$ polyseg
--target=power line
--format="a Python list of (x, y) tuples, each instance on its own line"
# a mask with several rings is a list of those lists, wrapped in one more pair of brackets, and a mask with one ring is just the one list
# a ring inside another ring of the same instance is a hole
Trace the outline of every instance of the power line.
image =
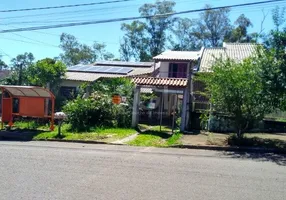
[(48, 46), (55, 47), (55, 48), (59, 48), (61, 47), (51, 44), (47, 43), (37, 40), (24, 36), (16, 33), (11, 33), (14, 35), (27, 39), (32, 41), (35, 42)]
[[(89, 40), (85, 38), (77, 37), (75, 37), (77, 40), (91, 42), (97, 42), (105, 44), (111, 44), (115, 45), (114, 44), (118, 45), (120, 43), (118, 42), (102, 41), (93, 40)], [(13, 33), (11, 33), (20, 37), (22, 37), (28, 39), (32, 41), (35, 41), (46, 45), (53, 46), (59, 48), (61, 47), (51, 44), (40, 41), (30, 38), (27, 37), (19, 34)], [(48, 35), (56, 37), (60, 37), (61, 35), (62, 34), (51, 33), (40, 31), (34, 30), (31, 32), (38, 33)], [(15, 28), (19, 28), (18, 27), (10, 25), (5, 25), (7, 26)]]
[[(17, 39), (13, 39), (9, 38), (1, 37), (0, 40), (3, 39), (7, 40), (20, 42), (30, 44), (38, 45), (39, 46), (43, 46), (43, 45), (48, 47), (52, 47), (56, 48), (55, 46), (41, 44), (34, 42), (30, 42), (22, 40)], [(58, 48), (60, 47), (57, 47), (57, 49)]]
[(2, 55), (0, 56), (4, 56), (3, 55), (8, 57), (12, 59), (12, 57), (1, 49), (0, 48), (0, 52), (2, 52)]
[(0, 12), (4, 13), (13, 12), (31, 11), (40, 10), (57, 9), (65, 8), (80, 7), (86, 6), (99, 5), (108, 4), (117, 3), (133, 1), (135, 0), (112, 0), (114, 1), (97, 2), (88, 3), (78, 4), (74, 4), (58, 6), (41, 7), (29, 8), (16, 9), (6, 10), (0, 10)]
[(286, 1), (284, 0), (267, 0), (269, 1), (264, 1), (249, 3), (239, 4), (224, 6), (209, 8), (190, 10), (183, 11), (170, 13), (157, 15), (145, 16), (133, 17), (119, 18), (103, 20), (91, 21), (81, 22), (75, 23), (71, 23), (52, 25), (43, 26), (27, 27), (23, 28), (9, 29), (0, 31), (0, 33), (20, 32), (25, 31), (41, 30), (46, 29), (60, 28), (67, 27), (79, 26), (95, 24), (107, 23), (125, 21), (142, 19), (153, 18), (158, 18), (165, 17), (182, 14), (192, 13), (206, 11), (211, 10), (215, 10), (227, 8), (243, 7), (247, 6), (265, 4)]
[[(69, 16), (53, 19), (51, 20), (39, 19), (36, 21), (17, 21), (5, 23), (0, 23), (0, 25), (22, 24), (35, 25), (35, 24), (40, 25), (45, 25), (57, 23), (69, 23), (80, 22), (84, 22), (88, 19), (79, 19), (82, 17), (88, 17), (87, 13), (81, 13), (86, 15), (82, 16), (77, 16), (79, 15), (73, 16)], [(272, 8), (275, 6), (283, 5), (286, 2), (277, 2), (270, 5), (252, 5), (245, 9), (243, 7), (240, 7), (236, 9), (233, 11), (232, 12), (240, 11), (240, 10), (244, 9), (243, 11), (246, 11), (257, 10), (260, 8)], [(118, 13), (118, 10), (117, 12), (113, 11), (115, 12), (105, 12), (104, 14)], [(92, 16), (98, 16), (93, 13)], [(72, 20), (73, 18), (77, 18), (77, 20)], [(100, 20), (98, 19), (89, 19), (92, 20)], [(100, 15), (102, 15), (101, 12)], [(98, 14), (100, 13), (95, 13)]]
[(74, 14), (78, 13), (81, 14), (85, 14), (89, 12), (98, 13), (98, 11), (104, 11), (112, 9), (121, 8), (126, 8), (131, 7), (138, 6), (141, 4), (137, 4), (135, 5), (129, 5), (108, 7), (98, 8), (87, 9), (81, 10), (60, 12), (45, 13), (41, 14), (22, 15), (20, 15), (9, 17), (4, 17), (0, 18), (1, 19), (6, 19), (4, 20), (11, 19), (15, 19), (19, 18), (24, 19), (22, 18), (38, 17), (36, 18), (40, 17), (51, 16), (62, 15), (66, 16), (66, 14)]

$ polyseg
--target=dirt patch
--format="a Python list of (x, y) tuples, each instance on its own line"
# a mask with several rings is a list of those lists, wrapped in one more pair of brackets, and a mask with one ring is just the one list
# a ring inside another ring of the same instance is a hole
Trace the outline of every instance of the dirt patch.
[[(187, 145), (199, 145), (203, 146), (207, 145), (214, 146), (227, 146), (231, 145), (228, 139), (231, 134), (212, 133), (210, 132), (201, 131), (200, 133), (196, 134), (183, 135), (181, 139), (182, 144)], [(286, 134), (279, 134), (259, 133), (245, 133), (245, 138), (250, 140), (257, 139), (260, 141), (271, 142), (280, 141), (285, 143), (286, 141)], [(260, 145), (264, 146), (261, 144), (260, 144)]]
[(210, 133), (208, 132), (202, 132), (196, 135), (185, 135), (181, 138), (181, 142), (185, 145), (210, 145), (223, 146), (227, 146), (227, 139), (229, 135), (229, 134)]

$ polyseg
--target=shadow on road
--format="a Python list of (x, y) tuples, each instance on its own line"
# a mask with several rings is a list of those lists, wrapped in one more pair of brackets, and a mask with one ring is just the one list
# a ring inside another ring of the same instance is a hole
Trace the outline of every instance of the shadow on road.
[(31, 130), (14, 130), (12, 131), (0, 131), (0, 142), (1, 140), (8, 141), (31, 141), (33, 138), (35, 136), (45, 131)]
[(224, 155), (231, 156), (229, 157), (235, 158), (246, 159), (250, 159), (262, 162), (266, 162), (265, 161), (276, 163), (277, 165), (286, 166), (286, 154), (267, 153), (262, 153), (246, 152), (224, 152)]

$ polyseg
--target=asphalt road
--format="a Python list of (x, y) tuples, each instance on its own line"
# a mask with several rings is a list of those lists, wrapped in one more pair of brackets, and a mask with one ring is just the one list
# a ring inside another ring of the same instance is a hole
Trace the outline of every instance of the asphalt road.
[(169, 199), (204, 200), (208, 199), (227, 200), (255, 199), (262, 200), (286, 199), (286, 158), (280, 155), (248, 154), (230, 153), (196, 150), (141, 148), (118, 146), (36, 142), (2, 142), (0, 144), (0, 200), (34, 199), (39, 200), (49, 199), (53, 200), (74, 199), (78, 200), (99, 199), (113, 200), (120, 199), (132, 199), (136, 200), (145, 199)]

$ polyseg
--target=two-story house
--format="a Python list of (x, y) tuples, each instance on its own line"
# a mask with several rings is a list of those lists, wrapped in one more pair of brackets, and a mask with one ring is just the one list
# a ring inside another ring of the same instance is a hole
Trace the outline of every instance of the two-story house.
[[(140, 114), (139, 110), (140, 106), (140, 91), (149, 88), (158, 96), (152, 108), (158, 114), (151, 118), (155, 120), (161, 124), (165, 122), (170, 125), (174, 125), (174, 122), (178, 115), (181, 117), (181, 131), (185, 131), (188, 127), (189, 121), (190, 97), (192, 72), (195, 65), (197, 65), (201, 52), (199, 51), (167, 51), (153, 58), (155, 62), (159, 64), (159, 73), (154, 77), (136, 77), (132, 79), (136, 85), (134, 96), (134, 98), (132, 125), (136, 127), (140, 119)], [(146, 108), (147, 111), (150, 108)]]

